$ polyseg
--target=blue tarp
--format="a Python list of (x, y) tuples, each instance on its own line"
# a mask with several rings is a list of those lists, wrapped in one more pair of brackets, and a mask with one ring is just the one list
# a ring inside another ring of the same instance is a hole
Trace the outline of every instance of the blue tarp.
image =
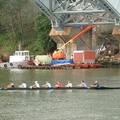
[(72, 27), (76, 28), (83, 27), (87, 27), (89, 25), (75, 25)]
[(74, 64), (73, 61), (74, 60), (52, 60), (52, 65), (59, 64), (69, 63), (70, 64)]

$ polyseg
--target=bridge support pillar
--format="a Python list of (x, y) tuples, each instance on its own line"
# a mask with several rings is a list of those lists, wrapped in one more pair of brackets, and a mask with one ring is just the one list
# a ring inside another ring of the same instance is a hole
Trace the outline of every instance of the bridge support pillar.
[[(72, 54), (73, 54), (73, 51), (80, 50), (90, 50), (96, 47), (97, 42), (95, 41), (97, 41), (96, 38), (96, 29), (98, 28), (94, 28), (90, 30), (85, 33), (71, 44), (66, 47), (62, 52), (64, 52), (65, 53), (67, 57), (65, 58), (70, 59)], [(56, 31), (54, 28), (51, 29), (50, 36), (57, 44), (57, 48), (59, 48), (68, 41), (78, 34), (83, 30), (86, 28), (84, 27), (75, 28), (73, 27), (66, 27), (64, 31), (64, 32), (59, 33), (57, 32)]]
[(113, 30), (112, 34), (120, 43), (120, 28), (119, 28), (115, 26)]

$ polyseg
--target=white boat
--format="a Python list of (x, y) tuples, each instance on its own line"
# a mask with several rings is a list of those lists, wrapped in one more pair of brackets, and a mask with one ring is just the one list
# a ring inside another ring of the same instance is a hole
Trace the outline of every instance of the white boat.
[(18, 68), (23, 65), (27, 65), (29, 60), (30, 60), (30, 58), (29, 51), (27, 50), (23, 51), (15, 51), (15, 54), (10, 56), (9, 58), (9, 62), (6, 62), (0, 63), (0, 67), (3, 68)]

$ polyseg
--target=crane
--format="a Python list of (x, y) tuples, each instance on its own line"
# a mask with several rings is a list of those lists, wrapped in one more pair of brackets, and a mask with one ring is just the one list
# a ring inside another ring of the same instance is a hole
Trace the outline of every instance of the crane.
[(63, 51), (62, 50), (66, 48), (68, 45), (72, 43), (78, 38), (86, 32), (91, 29), (97, 26), (89, 26), (86, 28), (74, 37), (67, 42), (62, 46), (54, 51), (53, 56), (52, 54), (52, 59), (56, 60), (65, 59), (66, 59), (66, 54), (61, 52)]

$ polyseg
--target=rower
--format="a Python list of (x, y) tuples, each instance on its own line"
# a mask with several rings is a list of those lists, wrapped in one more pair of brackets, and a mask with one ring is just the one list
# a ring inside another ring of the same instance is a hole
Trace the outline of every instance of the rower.
[(45, 85), (42, 85), (42, 87), (49, 88), (51, 88), (51, 85), (49, 81), (48, 82), (47, 80)]
[(87, 87), (86, 83), (83, 81), (80, 82), (82, 83), (76, 86), (83, 87)]
[(29, 87), (32, 88), (40, 88), (40, 86), (38, 82), (39, 81), (35, 81), (35, 84)]
[(57, 87), (62, 87), (62, 83), (61, 85), (60, 81), (57, 81), (57, 85), (54, 86)]
[(14, 88), (15, 86), (13, 82), (11, 81), (9, 85), (8, 84), (7, 88)]
[(68, 83), (65, 87), (72, 87), (72, 84), (69, 80)]
[(99, 85), (98, 81), (94, 81), (96, 82), (92, 85), (90, 86), (93, 87), (99, 88), (100, 87), (100, 83)]
[(21, 88), (26, 88), (27, 86), (25, 82), (22, 83), (22, 84), (17, 87)]

